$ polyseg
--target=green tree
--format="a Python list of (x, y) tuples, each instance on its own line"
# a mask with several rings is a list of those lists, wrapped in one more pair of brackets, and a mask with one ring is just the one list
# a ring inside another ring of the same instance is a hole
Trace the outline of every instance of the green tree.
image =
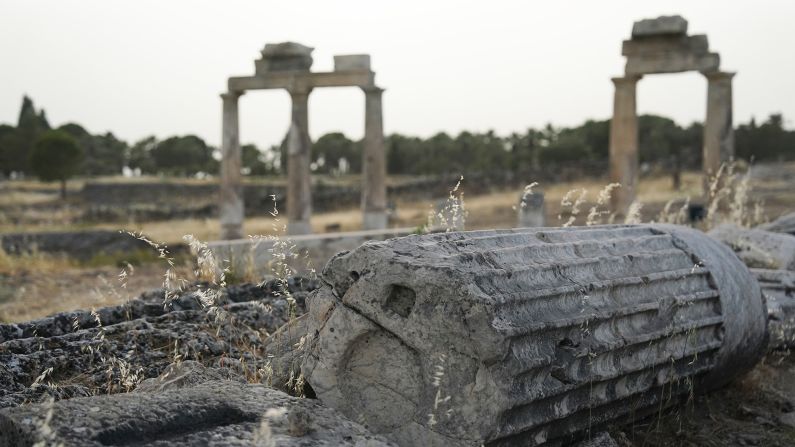
[(352, 141), (343, 134), (338, 132), (333, 132), (322, 136), (312, 144), (312, 161), (316, 167), (315, 172), (327, 174), (336, 173), (340, 165), (340, 160), (344, 159), (347, 163), (351, 173), (361, 173), (362, 163), (361, 143)]
[(247, 175), (258, 176), (272, 175), (276, 173), (272, 164), (265, 154), (254, 144), (246, 144), (241, 147), (241, 159), (242, 167)]
[(90, 176), (105, 175), (116, 175), (121, 173), (122, 169), (125, 165), (125, 160), (128, 148), (126, 143), (117, 139), (113, 134), (109, 132), (103, 135), (93, 135), (81, 126), (75, 123), (68, 123), (57, 128), (66, 132), (74, 138), (82, 149), (85, 155), (81, 172), (86, 175)]
[(28, 96), (24, 95), (16, 128), (12, 131), (5, 130), (0, 138), (0, 157), (2, 157), (2, 171), (7, 174), (14, 172), (21, 173), (30, 173), (29, 161), (33, 145), (39, 136), (50, 128), (44, 111), (37, 112), (33, 102)]
[(131, 169), (136, 170), (142, 174), (154, 174), (158, 172), (151, 154), (152, 149), (158, 144), (158, 140), (153, 136), (149, 136), (135, 143), (129, 148), (125, 157), (127, 166)]
[(209, 173), (218, 171), (218, 163), (213, 157), (213, 148), (209, 146), (199, 137), (192, 135), (181, 137), (171, 137), (156, 144), (150, 151), (151, 156), (158, 173), (188, 176), (201, 172)]
[(61, 181), (61, 197), (66, 198), (66, 180), (78, 172), (83, 158), (83, 152), (73, 137), (62, 131), (47, 131), (35, 142), (30, 159), (30, 165), (34, 173), (43, 181)]

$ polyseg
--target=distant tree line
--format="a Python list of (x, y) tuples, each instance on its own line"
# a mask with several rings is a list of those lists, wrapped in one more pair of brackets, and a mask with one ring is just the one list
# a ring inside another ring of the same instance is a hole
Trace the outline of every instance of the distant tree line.
[[(462, 132), (455, 136), (442, 132), (427, 138), (392, 134), (386, 137), (387, 163), (390, 175), (491, 174), (520, 174), (594, 166), (603, 170), (608, 156), (609, 120), (590, 120), (577, 127), (546, 127), (503, 136), (490, 131), (483, 133)], [(37, 112), (31, 99), (25, 96), (16, 126), (0, 125), (0, 174), (6, 177), (13, 175), (36, 175), (37, 171), (31, 163), (46, 163), (49, 158), (33, 157), (37, 141), (47, 134), (57, 133), (60, 139), (71, 139), (79, 149), (73, 174), (85, 176), (116, 175), (125, 170), (135, 174), (179, 176), (213, 175), (218, 172), (220, 156), (217, 149), (195, 135), (175, 136), (160, 140), (151, 136), (130, 145), (109, 133), (93, 135), (77, 123), (67, 123), (53, 130), (43, 110)], [(697, 122), (683, 128), (667, 117), (643, 114), (639, 119), (640, 162), (676, 173), (684, 169), (696, 169), (701, 165), (702, 125)], [(772, 161), (795, 159), (795, 131), (785, 129), (783, 115), (775, 113), (759, 125), (755, 120), (736, 126), (736, 157), (747, 160)], [(362, 168), (362, 142), (351, 140), (340, 132), (324, 134), (312, 144), (312, 168), (315, 173), (329, 174), (360, 173)], [(278, 175), (286, 170), (286, 137), (280, 144), (264, 149), (249, 143), (241, 147), (244, 174), (254, 176)]]

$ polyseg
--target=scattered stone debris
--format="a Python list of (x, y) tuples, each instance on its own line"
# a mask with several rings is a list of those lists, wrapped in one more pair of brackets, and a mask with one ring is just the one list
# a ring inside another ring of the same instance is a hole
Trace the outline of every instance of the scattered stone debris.
[(40, 401), (48, 397), (59, 399), (133, 390), (140, 381), (159, 376), (169, 364), (176, 361), (195, 360), (207, 365), (237, 367), (245, 375), (253, 378), (259, 368), (267, 366), (269, 359), (262, 343), (269, 335), (289, 321), (291, 314), (304, 314), (304, 304), (307, 293), (318, 286), (317, 280), (295, 277), (288, 282), (295, 307), (292, 311), (278, 281), (271, 281), (261, 285), (250, 284), (228, 287), (223, 291), (217, 310), (209, 311), (203, 308), (200, 298), (201, 285), (183, 293), (164, 306), (164, 292), (160, 290), (145, 294), (123, 305), (98, 309), (94, 312), (78, 311), (64, 313), (26, 323), (0, 325), (0, 408)]

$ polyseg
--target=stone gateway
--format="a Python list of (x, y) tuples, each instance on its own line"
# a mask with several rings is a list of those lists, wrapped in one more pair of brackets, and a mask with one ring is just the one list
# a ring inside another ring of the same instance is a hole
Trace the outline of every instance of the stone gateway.
[(711, 177), (716, 175), (722, 163), (728, 162), (734, 155), (734, 141), (732, 111), (732, 79), (735, 73), (720, 71), (720, 55), (709, 51), (707, 35), (687, 35), (687, 20), (679, 16), (664, 16), (658, 18), (638, 21), (633, 26), (631, 39), (623, 42), (622, 53), (626, 58), (625, 75), (612, 79), (615, 88), (613, 117), (611, 121), (609, 147), (610, 169), (610, 181), (620, 183), (621, 187), (612, 194), (612, 209), (619, 214), (624, 214), (636, 197), (638, 176), (638, 125), (636, 105), (636, 84), (643, 76), (649, 74), (697, 71), (705, 76), (708, 83), (707, 108), (703, 139), (703, 169), (706, 185)]
[(247, 90), (268, 89), (284, 89), (289, 92), (292, 102), (291, 123), (289, 128), (287, 169), (288, 173), (287, 200), (288, 234), (311, 234), (310, 218), (312, 213), (310, 166), (311, 160), (311, 141), (309, 136), (308, 98), (314, 88), (352, 86), (361, 88), (365, 95), (365, 124), (362, 197), (363, 230), (383, 229), (387, 227), (386, 178), (386, 159), (384, 145), (382, 106), (382, 89), (375, 84), (375, 73), (370, 70), (370, 55), (346, 55), (334, 57), (335, 67), (333, 72), (310, 72), (313, 48), (292, 42), (267, 44), (261, 53), (261, 59), (255, 61), (255, 76), (231, 77), (228, 81), (228, 92), (221, 95), (223, 104), (221, 187), (220, 202), (221, 239), (239, 239), (243, 237), (242, 226), (244, 217), (242, 196), (241, 153), (239, 138), (238, 100)]

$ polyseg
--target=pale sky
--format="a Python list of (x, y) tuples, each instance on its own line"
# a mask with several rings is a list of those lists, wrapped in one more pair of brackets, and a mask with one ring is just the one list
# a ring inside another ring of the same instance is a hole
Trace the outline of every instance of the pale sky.
[[(152, 134), (162, 137), (195, 133), (217, 146), (220, 139), (222, 93), (228, 77), (253, 74), (253, 62), (266, 42), (295, 41), (315, 47), (313, 71), (333, 70), (333, 54), (370, 53), (377, 83), (388, 90), (384, 94), (385, 131), (427, 137), (437, 132), (482, 131), (493, 129), (501, 135), (547, 124), (576, 125), (589, 118), (606, 119), (612, 114), (612, 76), (622, 75), (621, 40), (628, 38), (634, 20), (678, 13), (688, 19), (690, 34), (708, 34), (711, 49), (720, 53), (724, 70), (739, 72), (734, 81), (735, 123), (764, 118), (771, 112), (783, 112), (788, 126), (792, 128), (795, 110), (795, 0), (579, 1), (466, 1), (458, 0), (266, 1), (128, 0), (122, 1), (0, 0), (0, 122), (15, 123), (23, 94), (30, 94), (38, 107), (44, 107), (53, 125), (76, 121), (94, 133), (109, 131), (130, 142)], [(666, 115), (683, 124), (704, 119), (707, 84), (700, 74), (646, 76), (638, 86), (638, 112)], [(310, 97), (310, 133), (313, 138), (337, 129), (356, 139), (363, 135), (364, 97), (357, 88), (316, 89)], [(265, 146), (278, 143), (288, 129), (289, 96), (283, 91), (251, 91), (241, 98), (241, 141)]]

